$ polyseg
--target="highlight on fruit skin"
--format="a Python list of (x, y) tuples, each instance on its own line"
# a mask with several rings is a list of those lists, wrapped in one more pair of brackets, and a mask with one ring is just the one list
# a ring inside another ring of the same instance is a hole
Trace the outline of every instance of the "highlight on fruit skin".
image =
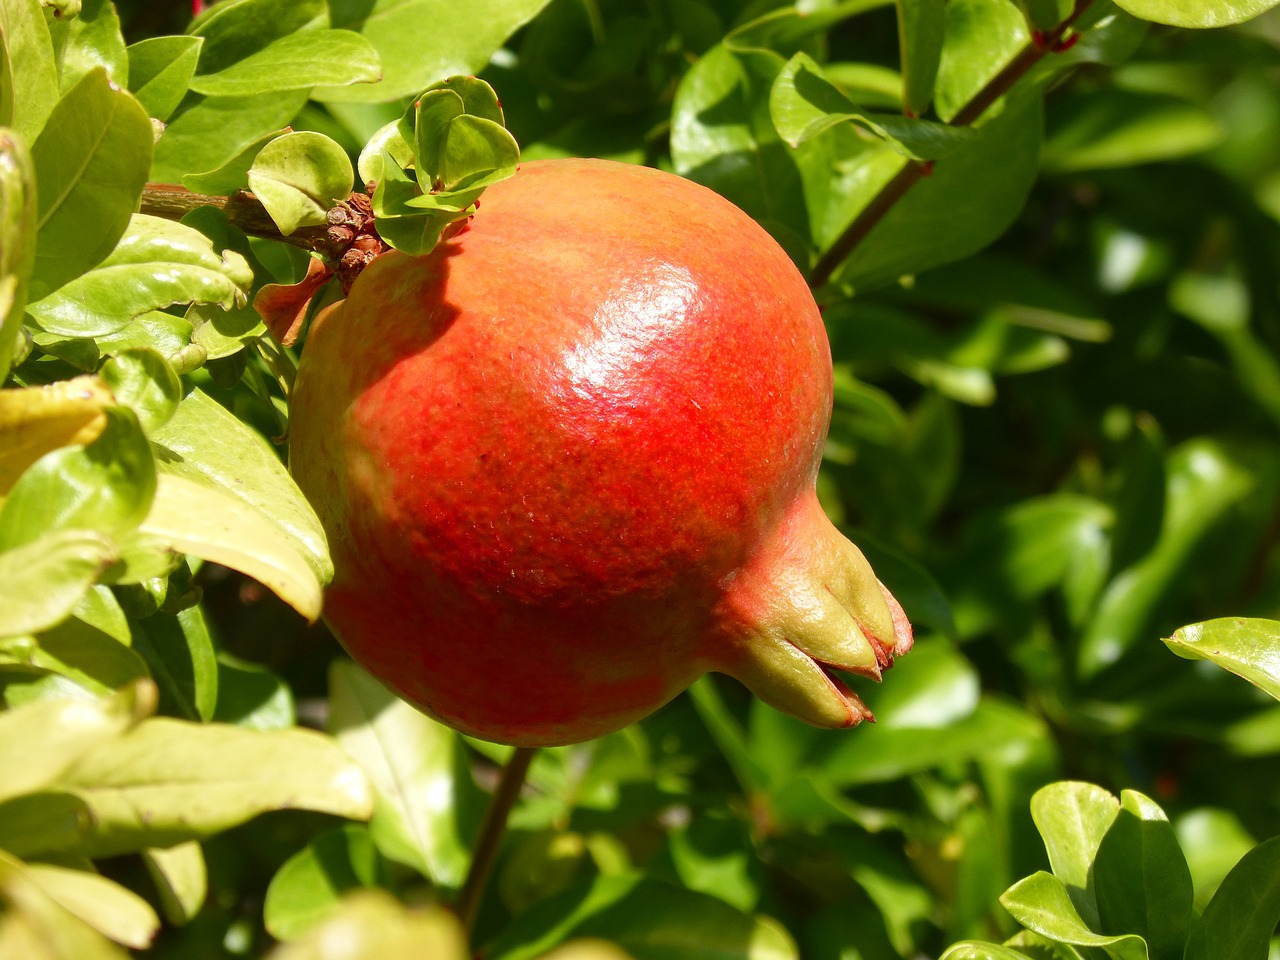
[(771, 237), (748, 216), (710, 190), (663, 171), (606, 161), (567, 159), (524, 163), (515, 176), (490, 188), (468, 226), (419, 259), (391, 251), (371, 263), (344, 300), (319, 317), (305, 345), (291, 405), (291, 466), (329, 535), (336, 573), (326, 593), (325, 619), (351, 655), (407, 701), (466, 734), (516, 745), (554, 745), (586, 740), (620, 729), (660, 707), (709, 670), (735, 676), (766, 702), (816, 725), (845, 728), (871, 716), (835, 670), (875, 678), (913, 643), (907, 618), (858, 550), (824, 516), (814, 488), (832, 405), (832, 370), (825, 329), (804, 279)]

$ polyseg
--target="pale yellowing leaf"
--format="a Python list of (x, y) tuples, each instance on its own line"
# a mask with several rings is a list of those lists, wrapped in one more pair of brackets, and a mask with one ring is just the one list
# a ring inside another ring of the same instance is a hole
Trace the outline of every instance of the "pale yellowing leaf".
[(159, 928), (160, 919), (145, 900), (121, 885), (96, 873), (45, 864), (29, 864), (26, 873), (33, 883), (58, 904), (108, 938), (126, 946), (139, 949), (149, 946)]
[(114, 404), (114, 398), (104, 383), (97, 377), (85, 376), (45, 386), (0, 390), (0, 495), (5, 494), (24, 470), (50, 450), (73, 444), (87, 444), (100, 435), (106, 424), (103, 408)]
[(182, 925), (190, 921), (201, 908), (208, 892), (207, 871), (201, 845), (196, 841), (189, 841), (166, 848), (154, 848), (142, 852), (143, 860), (156, 886), (164, 916), (171, 924)]
[(302, 729), (259, 731), (222, 724), (201, 724), (165, 718), (152, 718), (95, 750), (70, 769), (57, 784), (85, 801), (94, 817), (94, 830), (80, 851), (94, 857), (143, 850), (210, 836), (272, 809), (305, 809), (361, 820), (371, 816), (374, 799), (365, 775), (335, 741), (320, 733)]
[(311, 622), (319, 616), (322, 602), (322, 586), (313, 568), (299, 551), (296, 541), (245, 501), (203, 484), (172, 474), (163, 473), (159, 476), (156, 494), (149, 514), (140, 527), (141, 532), (158, 538), (176, 550), (235, 569), (261, 582)]
[(470, 956), (462, 927), (455, 915), (442, 908), (408, 909), (382, 890), (368, 890), (349, 894), (334, 914), (308, 931), (303, 937), (269, 954), (269, 960), (385, 960), (389, 958), (430, 958), (434, 960), (467, 960)]
[(44, 788), (87, 752), (122, 733), (155, 707), (156, 689), (148, 680), (122, 690), (114, 696), (94, 701), (75, 699), (38, 701), (0, 714), (0, 801)]

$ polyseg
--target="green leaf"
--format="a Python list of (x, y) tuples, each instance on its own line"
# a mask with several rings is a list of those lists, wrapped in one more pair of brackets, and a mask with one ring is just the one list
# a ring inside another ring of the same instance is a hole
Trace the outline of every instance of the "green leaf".
[(46, 788), (81, 757), (102, 743), (119, 735), (136, 723), (154, 702), (154, 694), (131, 686), (110, 697), (98, 699), (54, 699), (38, 701), (0, 714), (0, 769), (5, 773), (0, 785), (0, 801)]
[(0, 0), (0, 126), (11, 126), (24, 140), (31, 142), (39, 134), (58, 99), (58, 75), (50, 31), (39, 0)]
[(52, 532), (30, 542), (0, 553), (0, 637), (25, 635), (48, 629), (65, 619), (88, 592), (101, 573), (116, 559), (118, 549), (114, 541), (91, 531), (70, 529)]
[(292, 689), (280, 678), (266, 669), (223, 653), (218, 656), (218, 699), (214, 715), (215, 721), (262, 730), (285, 729), (294, 725), (296, 718)]
[(353, 890), (378, 886), (381, 876), (377, 850), (366, 827), (350, 825), (327, 831), (312, 839), (305, 848), (288, 859), (274, 875), (267, 889), (263, 910), (266, 929), (279, 940), (292, 940), (303, 934), (311, 927), (338, 911), (343, 895)]
[(371, 85), (317, 88), (312, 95), (321, 101), (385, 101), (415, 94), (433, 82), (454, 75), (479, 73), (508, 38), (546, 6), (549, 0), (480, 0), (462, 5), (449, 0), (334, 0), (329, 4), (332, 27), (357, 31), (375, 46), (382, 64), (382, 81)]
[(192, 191), (215, 195), (229, 195), (238, 190), (248, 188), (248, 173), (258, 155), (266, 145), (277, 138), (290, 132), (288, 128), (282, 128), (264, 134), (217, 168), (206, 172), (186, 175), (182, 177), (182, 184)]
[(307, 91), (301, 90), (244, 97), (203, 97), (194, 93), (188, 96), (168, 122), (164, 133), (156, 146), (150, 176), (151, 181), (180, 184), (186, 176), (214, 171), (228, 164), (268, 135), (289, 125), (307, 100)]
[(156, 886), (162, 910), (167, 921), (175, 925), (182, 925), (191, 921), (203, 906), (208, 892), (207, 873), (201, 845), (196, 841), (188, 841), (165, 848), (155, 848), (142, 851), (142, 858)]
[(946, 0), (897, 0), (897, 9), (903, 85), (903, 105), (908, 115), (918, 116), (926, 110), (932, 100), (943, 46), (946, 20)]
[(127, 960), (128, 955), (54, 900), (35, 882), (28, 867), (0, 850), (0, 899), (7, 907), (0, 915), (0, 945), (9, 954), (28, 960)]
[(116, 352), (102, 367), (100, 374), (119, 403), (133, 410), (145, 432), (149, 433), (161, 426), (172, 417), (182, 397), (182, 388), (178, 376), (163, 356), (151, 349), (135, 348)]
[(288, 236), (303, 226), (315, 226), (327, 223), (327, 211), (338, 201), (350, 195), (354, 182), (353, 170), (347, 154), (335, 141), (319, 133), (304, 131), (285, 134), (268, 142), (257, 155), (247, 173), (248, 184), (261, 201), (283, 235)]
[(146, 113), (131, 95), (113, 86), (102, 68), (91, 70), (59, 100), (31, 150), (39, 189), (35, 259), (30, 296), (37, 301), (105, 259), (124, 233), (141, 196), (151, 158), (153, 131)]
[(129, 67), (129, 88), (150, 116), (163, 121), (168, 119), (187, 93), (201, 50), (203, 39), (199, 37), (159, 36), (144, 39), (127, 47)]
[(1061, 880), (1049, 873), (1040, 871), (1015, 884), (1000, 898), (1000, 902), (1015, 919), (1034, 932), (1051, 940), (1080, 946), (1101, 948), (1114, 960), (1149, 960), (1147, 946), (1140, 937), (1132, 935), (1109, 936), (1095, 933), (1086, 926), (1074, 908), (1065, 885)]
[(80, 529), (119, 539), (136, 528), (146, 514), (155, 491), (155, 466), (151, 451), (132, 412), (120, 407), (105, 409), (107, 424), (101, 435), (87, 446), (61, 448), (43, 456), (21, 476), (0, 508), (0, 550), (36, 542), (52, 531)]
[(375, 82), (381, 74), (377, 52), (365, 37), (347, 30), (307, 30), (281, 37), (262, 49), (230, 64), (218, 72), (200, 72), (190, 83), (191, 90), (210, 96), (249, 96), (278, 91), (308, 90), (317, 85), (342, 85)]
[(83, 800), (65, 791), (49, 790), (22, 795), (0, 804), (0, 858), (7, 852), (16, 856), (80, 855), (86, 837), (92, 828), (93, 815)]
[(617, 945), (636, 960), (703, 960), (710, 956), (732, 960), (795, 960), (800, 955), (788, 934), (773, 920), (742, 913), (710, 896), (641, 877), (624, 875), (601, 877), (543, 901), (517, 917), (483, 952), (491, 960), (534, 960), (552, 948), (576, 937), (599, 937)]
[(391, 166), (401, 171), (413, 165), (415, 158), (414, 148), (405, 139), (401, 131), (401, 124), (398, 120), (387, 123), (376, 131), (359, 154), (357, 169), (362, 183), (379, 182), (383, 179), (384, 153), (391, 157)]
[(114, 3), (104, 0), (84, 0), (78, 15), (73, 18), (55, 19), (50, 24), (50, 32), (60, 72), (60, 87), (64, 91), (91, 70), (100, 67), (106, 70), (111, 82), (122, 88), (127, 85), (129, 65), (119, 19)]
[(1234, 813), (1222, 808), (1202, 807), (1188, 811), (1174, 822), (1179, 842), (1186, 856), (1195, 888), (1194, 910), (1201, 914), (1228, 873), (1255, 845), (1255, 840)]
[(271, 960), (343, 960), (410, 957), (438, 960), (468, 960), (467, 938), (455, 914), (446, 908), (435, 906), (424, 909), (406, 908), (382, 889), (349, 893), (333, 913), (298, 940), (283, 946), (271, 954)]
[(976, 941), (966, 941), (952, 945), (941, 956), (938, 960), (1030, 960), (1027, 955), (1009, 947), (996, 944)]
[(1049, 118), (1049, 134), (1043, 147), (1042, 162), (1044, 169), (1052, 173), (1064, 173), (1136, 165), (1187, 156), (1207, 151), (1221, 142), (1225, 134), (1221, 126), (1204, 107), (1169, 95), (1106, 88), (1054, 101), (1054, 109)]
[[(875, 737), (850, 737), (839, 740), (822, 764), (834, 784), (843, 785), (887, 782), (914, 773), (984, 755), (1001, 747), (1031, 740), (1038, 741), (1047, 735), (1043, 725), (1028, 712), (988, 698), (971, 714), (941, 729), (913, 728), (877, 730)], [(901, 661), (904, 671), (910, 658)]]
[(306, 28), (324, 20), (325, 0), (295, 0), (289, 3), (278, 0), (242, 0), (236, 3), (212, 6), (190, 24), (188, 33), (204, 38), (198, 69), (201, 75), (216, 74), (271, 45), (279, 39), (307, 32)]
[(160, 709), (166, 714), (191, 720), (208, 721), (213, 718), (218, 694), (218, 668), (212, 639), (200, 607), (195, 605), (175, 614), (159, 613), (133, 623), (133, 646), (146, 661), (160, 690)]
[(1226, 877), (1201, 916), (1193, 925), (1186, 947), (1185, 960), (1253, 960), (1265, 956), (1280, 917), (1280, 837), (1273, 837), (1248, 852)]
[(1143, 636), (1158, 607), (1175, 587), (1201, 540), (1219, 519), (1253, 484), (1253, 476), (1215, 443), (1204, 439), (1189, 442), (1173, 451), (1167, 463), (1166, 509), (1160, 537), (1153, 550), (1137, 563), (1116, 575), (1100, 598), (1097, 611), (1081, 641), (1078, 656), (1079, 669), (1084, 676), (1094, 675), (1116, 661)]
[(97, 931), (120, 944), (137, 949), (149, 947), (160, 926), (159, 918), (149, 904), (136, 894), (112, 880), (92, 872), (45, 864), (29, 864), (26, 869), (28, 878), (52, 900)]
[(25, 144), (15, 131), (0, 128), (0, 384), (8, 377), (27, 301), (27, 287), (34, 262), (37, 204), (33, 165)]
[(148, 677), (147, 665), (138, 654), (111, 634), (77, 616), (72, 616), (39, 635), (34, 641), (8, 643), (8, 652), (0, 652), (0, 663), (8, 663), (49, 675), (60, 680), (54, 687), (67, 695), (105, 696), (136, 680)]
[(1028, 26), (1034, 30), (1045, 32), (1053, 30), (1069, 17), (1075, 4), (1074, 0), (1015, 0), (1027, 19)]
[(1280, 699), (1280, 623), (1272, 620), (1240, 618), (1222, 618), (1182, 627), (1163, 642), (1175, 653), (1183, 658), (1208, 660), (1247, 680), (1276, 699)]
[(916, 160), (929, 160), (943, 158), (977, 136), (972, 129), (892, 115), (868, 113), (851, 101), (823, 75), (821, 67), (805, 53), (798, 53), (783, 67), (772, 87), (769, 98), (769, 112), (780, 136), (794, 148), (841, 123), (851, 122), (862, 130), (884, 141), (899, 154)]
[(941, 119), (948, 122), (1022, 50), (1030, 40), (1025, 21), (1015, 6), (1006, 0), (951, 0), (947, 3), (945, 41), (940, 63), (935, 94), (935, 109)]
[(1040, 788), (1031, 798), (1031, 814), (1044, 842), (1054, 875), (1063, 882), (1080, 916), (1092, 929), (1098, 926), (1098, 904), (1091, 880), (1091, 874), (1098, 849), (1120, 810), (1120, 801), (1103, 788), (1088, 783), (1063, 781)]
[(442, 177), (445, 190), (467, 190), (489, 185), (514, 174), (519, 157), (519, 149), (514, 138), (501, 123), (481, 117), (464, 115), (453, 120), (450, 124), (443, 156)]
[[(177, 474), (165, 472), (160, 475), (152, 508), (140, 525), (140, 532), (156, 539), (172, 549), (235, 569), (261, 582), (311, 622), (319, 617), (322, 600), (322, 584), (308, 556), (294, 538), (256, 506), (232, 494)], [(208, 667), (217, 676), (210, 660)]]
[(1211, 28), (1244, 22), (1260, 15), (1276, 6), (1276, 0), (1116, 0), (1117, 5), (1136, 17), (1168, 25), (1193, 28)]
[(374, 841), (387, 858), (412, 866), (438, 885), (460, 887), (470, 861), (469, 851), (483, 800), (470, 775), (460, 738), (455, 732), (400, 701), (364, 671), (350, 662), (337, 660), (330, 669), (330, 701), (329, 730), (348, 753), (361, 765), (371, 782), (378, 801), (370, 828)]
[(998, 238), (1021, 212), (1036, 176), (1041, 134), (1041, 102), (1038, 96), (1027, 96), (1017, 103), (1010, 103), (998, 116), (978, 127), (979, 136), (952, 152), (883, 217), (835, 274), (836, 281), (857, 287), (881, 284), (974, 254)]
[(59, 785), (84, 800), (93, 814), (93, 830), (81, 851), (97, 858), (211, 836), (266, 811), (280, 809), (312, 810), (362, 820), (372, 812), (372, 796), (363, 773), (331, 739), (309, 730), (257, 731), (217, 724), (203, 725), (165, 718), (149, 719), (83, 758), (65, 774)]
[(27, 308), (43, 329), (68, 336), (93, 337), (116, 332), (144, 313), (177, 303), (214, 303), (228, 309), (245, 303), (253, 273), (242, 255), (228, 248), (219, 256), (206, 236), (183, 224), (137, 213), (112, 253), (98, 266)]
[(1181, 960), (1192, 915), (1193, 888), (1189, 869), (1173, 829), (1163, 810), (1146, 796), (1127, 789), (1121, 793), (1121, 810), (1103, 838), (1093, 865), (1094, 889), (1102, 930), (1141, 935), (1153, 960)]
[(197, 388), (183, 400), (173, 418), (152, 436), (163, 470), (199, 482), (246, 502), (287, 533), (320, 580), (327, 583), (333, 574), (327, 543), (319, 520), (267, 440)]

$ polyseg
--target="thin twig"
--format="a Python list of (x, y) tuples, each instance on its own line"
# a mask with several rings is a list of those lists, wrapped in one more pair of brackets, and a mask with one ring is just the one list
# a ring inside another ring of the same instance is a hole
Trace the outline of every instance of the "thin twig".
[(478, 835), (468, 873), (454, 908), (469, 936), (472, 930), (484, 891), (493, 868), (509, 815), (520, 793), (536, 749), (531, 747), (517, 747), (508, 761), (488, 806)]
[(335, 244), (329, 236), (329, 226), (304, 227), (287, 236), (282, 234), (260, 201), (249, 192), (241, 190), (229, 196), (220, 196), (201, 194), (177, 185), (149, 183), (144, 187), (139, 213), (176, 221), (197, 209), (208, 206), (222, 211), (230, 223), (251, 236), (282, 241), (301, 248), (329, 255), (333, 255)]
[[(827, 283), (841, 264), (846, 260), (884, 217), (931, 169), (930, 163), (908, 162), (859, 213), (816, 263), (810, 277), (810, 288), (818, 289)], [(965, 103), (949, 122), (951, 126), (969, 126), (981, 118), (989, 108), (1010, 91), (1046, 55), (1063, 48), (1063, 38), (1091, 4), (1093, 0), (1077, 0), (1073, 13), (1053, 31), (1036, 37)]]

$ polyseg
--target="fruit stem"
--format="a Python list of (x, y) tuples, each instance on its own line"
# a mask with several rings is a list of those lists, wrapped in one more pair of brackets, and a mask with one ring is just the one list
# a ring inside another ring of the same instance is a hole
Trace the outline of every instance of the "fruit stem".
[[(815, 290), (827, 284), (841, 264), (847, 259), (883, 218), (910, 189), (931, 171), (932, 165), (909, 161), (859, 213), (816, 263), (809, 280), (810, 287)], [(957, 127), (970, 126), (982, 117), (989, 108), (1012, 89), (1044, 56), (1069, 48), (1063, 39), (1094, 0), (1077, 0), (1071, 15), (1056, 28), (1036, 41), (1029, 42), (1004, 68), (987, 82), (950, 120), (949, 125)]]
[(529, 767), (537, 748), (533, 747), (517, 747), (504, 768), (499, 782), (491, 798), (478, 834), (467, 876), (454, 908), (464, 927), (470, 937), (482, 898), (493, 868), (510, 813), (522, 789)]

